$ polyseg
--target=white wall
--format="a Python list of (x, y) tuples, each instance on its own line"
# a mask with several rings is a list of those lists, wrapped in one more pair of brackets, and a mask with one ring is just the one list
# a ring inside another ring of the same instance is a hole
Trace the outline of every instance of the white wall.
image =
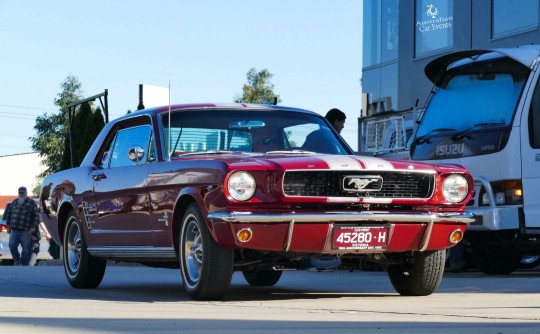
[(0, 156), (0, 196), (17, 196), (17, 191), (20, 186), (25, 186), (28, 191), (28, 195), (32, 196), (36, 196), (39, 194), (33, 194), (32, 189), (40, 180), (37, 179), (37, 175), (41, 173), (44, 168), (41, 163), (41, 159), (38, 155), (38, 153), (28, 153), (26, 154), (21, 154), (5, 156)]

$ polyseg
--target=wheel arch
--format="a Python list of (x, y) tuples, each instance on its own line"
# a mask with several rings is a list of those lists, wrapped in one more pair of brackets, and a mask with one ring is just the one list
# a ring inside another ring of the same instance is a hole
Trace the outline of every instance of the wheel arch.
[(205, 220), (210, 232), (213, 239), (217, 241), (216, 236), (212, 226), (206, 218), (208, 214), (208, 211), (205, 205), (202, 197), (196, 189), (192, 188), (184, 188), (178, 195), (173, 210), (172, 227), (171, 232), (174, 234), (171, 236), (173, 241), (176, 254), (178, 254), (179, 248), (178, 241), (179, 243), (178, 237), (182, 222), (182, 219), (187, 208), (193, 203), (197, 204)]
[(77, 213), (74, 206), (72, 202), (72, 198), (68, 198), (70, 199), (65, 199), (60, 206), (60, 208), (58, 212), (58, 236), (62, 244), (64, 243), (64, 233), (67, 222), (67, 219), (70, 213), (70, 212), (74, 212), (77, 216)]

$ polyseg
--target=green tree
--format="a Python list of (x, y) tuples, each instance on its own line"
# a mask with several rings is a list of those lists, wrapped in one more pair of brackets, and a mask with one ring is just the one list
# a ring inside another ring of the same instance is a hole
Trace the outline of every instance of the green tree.
[(274, 102), (274, 98), (277, 98), (277, 103), (282, 102), (278, 95), (273, 92), (274, 86), (271, 82), (272, 75), (266, 68), (259, 71), (252, 67), (247, 73), (247, 83), (243, 84), (242, 94), (234, 99), (234, 102), (239, 103), (257, 103), (261, 104)]
[[(78, 106), (74, 116), (72, 130), (74, 138), (73, 153), (73, 162), (75, 168), (80, 165), (94, 141), (105, 124), (103, 116), (100, 108), (93, 109), (91, 103), (85, 102)], [(71, 168), (70, 139), (68, 135), (64, 143), (64, 150), (62, 160), (61, 169)]]
[(77, 76), (70, 73), (60, 85), (61, 91), (54, 100), (55, 105), (59, 106), (59, 113), (55, 114), (45, 114), (37, 117), (34, 127), (36, 134), (28, 139), (32, 142), (32, 149), (42, 157), (45, 170), (39, 175), (42, 177), (60, 170), (61, 168), (63, 155), (65, 150), (65, 142), (68, 137), (68, 125), (67, 106), (72, 103), (82, 98), (81, 84)]

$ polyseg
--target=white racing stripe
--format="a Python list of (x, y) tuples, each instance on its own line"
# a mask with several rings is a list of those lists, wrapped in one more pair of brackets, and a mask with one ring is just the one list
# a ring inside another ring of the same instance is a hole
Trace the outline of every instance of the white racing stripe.
[(372, 157), (360, 156), (356, 158), (361, 161), (366, 167), (366, 169), (371, 170), (394, 170), (395, 168), (391, 163), (383, 159)]
[(323, 155), (316, 157), (322, 160), (328, 164), (330, 170), (361, 170), (362, 166), (359, 161), (353, 158), (348, 156), (330, 155)]

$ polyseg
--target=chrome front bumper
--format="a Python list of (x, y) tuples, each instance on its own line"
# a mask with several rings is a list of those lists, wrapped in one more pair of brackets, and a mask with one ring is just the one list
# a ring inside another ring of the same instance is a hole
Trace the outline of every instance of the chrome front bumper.
[(475, 215), (469, 212), (457, 213), (405, 214), (361, 212), (357, 213), (323, 213), (305, 214), (301, 213), (273, 214), (260, 214), (248, 212), (215, 212), (208, 215), (208, 219), (212, 222), (245, 223), (280, 223), (293, 221), (296, 223), (317, 223), (340, 222), (392, 222), (415, 223), (461, 223), (465, 224), (475, 222)]

